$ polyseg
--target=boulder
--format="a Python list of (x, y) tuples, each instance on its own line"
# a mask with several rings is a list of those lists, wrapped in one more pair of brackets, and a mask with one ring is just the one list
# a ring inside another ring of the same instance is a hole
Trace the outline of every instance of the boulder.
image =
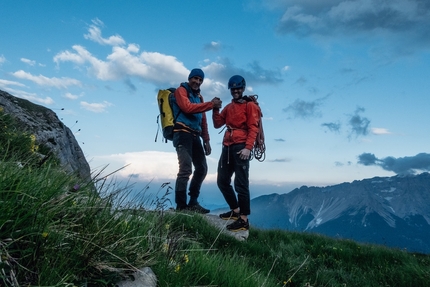
[(150, 267), (145, 267), (138, 270), (134, 273), (132, 274), (130, 279), (124, 280), (116, 284), (117, 287), (156, 287), (157, 285), (157, 280), (156, 276)]
[(74, 174), (86, 181), (91, 180), (91, 172), (90, 167), (79, 145), (70, 129), (61, 122), (53, 111), (45, 107), (33, 103), (27, 100), (15, 97), (6, 92), (0, 90), (0, 106), (6, 114), (9, 114), (15, 118), (24, 131), (35, 135), (37, 145), (45, 145), (56, 157), (65, 171)]

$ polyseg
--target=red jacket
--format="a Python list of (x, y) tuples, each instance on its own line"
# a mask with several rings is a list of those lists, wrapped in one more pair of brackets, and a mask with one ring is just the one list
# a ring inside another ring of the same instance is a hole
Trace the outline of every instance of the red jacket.
[[(204, 142), (208, 142), (210, 140), (207, 123), (207, 120), (205, 112), (213, 108), (213, 102), (204, 102), (203, 97), (199, 94), (200, 99), (202, 103), (191, 103), (189, 97), (188, 92), (185, 88), (181, 86), (176, 90), (174, 94), (176, 99), (177, 104), (183, 113), (187, 114), (202, 113), (201, 128), (201, 136)], [(178, 118), (178, 123), (186, 126), (186, 123), (181, 123)]]
[(253, 102), (248, 102), (244, 100), (236, 103), (233, 99), (232, 102), (225, 106), (221, 112), (217, 109), (213, 109), (213, 122), (215, 128), (220, 128), (225, 124), (227, 128), (223, 140), (223, 145), (228, 146), (239, 143), (244, 143), (246, 144), (245, 148), (252, 150), (258, 133), (259, 131), (258, 124), (261, 118), (261, 112), (258, 106)]

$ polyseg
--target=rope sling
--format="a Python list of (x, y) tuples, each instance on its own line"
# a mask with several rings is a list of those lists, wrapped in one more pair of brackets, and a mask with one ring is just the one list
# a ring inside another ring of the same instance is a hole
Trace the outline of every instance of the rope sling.
[(251, 156), (250, 161), (253, 157), (254, 158), (261, 162), (265, 161), (265, 152), (266, 150), (264, 133), (262, 121), (263, 115), (261, 111), (261, 109), (257, 101), (258, 97), (258, 95), (251, 95), (247, 96), (244, 96), (246, 100), (246, 98), (248, 98), (252, 100), (258, 107), (260, 112), (260, 119), (258, 123), (259, 132), (258, 132), (254, 145), (253, 149), (251, 152)]

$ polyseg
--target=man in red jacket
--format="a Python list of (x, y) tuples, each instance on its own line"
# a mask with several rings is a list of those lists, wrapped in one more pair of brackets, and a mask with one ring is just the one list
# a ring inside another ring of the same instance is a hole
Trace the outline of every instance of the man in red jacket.
[[(188, 210), (200, 213), (209, 213), (210, 211), (199, 204), (198, 199), (202, 183), (206, 176), (208, 168), (205, 155), (211, 155), (211, 149), (206, 117), (205, 112), (212, 109), (221, 107), (221, 99), (215, 98), (208, 102), (204, 102), (203, 98), (200, 94), (200, 87), (204, 79), (204, 72), (198, 68), (191, 71), (188, 78), (188, 82), (184, 82), (175, 90), (172, 105), (173, 113), (175, 116), (175, 124), (173, 132), (173, 144), (177, 152), (179, 167), (175, 187), (175, 194), (176, 210)], [(193, 175), (190, 183), (188, 195), (191, 197), (187, 205), (187, 184), (192, 173)], [(202, 145), (200, 137), (204, 140)], [(194, 164), (194, 172), (191, 170)]]
[[(249, 225), (248, 216), (250, 212), (249, 170), (249, 163), (251, 154), (259, 129), (258, 124), (261, 117), (260, 111), (257, 105), (251, 101), (247, 101), (247, 97), (243, 95), (246, 85), (245, 79), (241, 75), (236, 75), (231, 77), (228, 83), (228, 87), (233, 98), (231, 102), (220, 112), (218, 108), (213, 108), (213, 122), (215, 128), (219, 128), (226, 124), (226, 131), (223, 138), (223, 146), (221, 156), (219, 160), (218, 167), (217, 184), (231, 210), (218, 216), (224, 220), (233, 219), (236, 221), (226, 226), (229, 231), (249, 230)], [(235, 173), (234, 186), (234, 190), (231, 184), (231, 178)]]

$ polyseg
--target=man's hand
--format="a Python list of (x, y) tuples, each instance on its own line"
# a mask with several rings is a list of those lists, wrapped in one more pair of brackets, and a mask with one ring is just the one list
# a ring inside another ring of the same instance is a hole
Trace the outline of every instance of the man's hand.
[(251, 150), (245, 148), (236, 153), (238, 154), (240, 159), (245, 160), (249, 159), (251, 152)]
[(203, 147), (204, 145), (205, 155), (207, 156), (211, 154), (211, 148), (210, 143), (211, 142), (208, 141), (204, 142)]
[(213, 104), (213, 108), (216, 109), (220, 109), (222, 106), (222, 102), (220, 98), (216, 97), (214, 97), (211, 101)]

